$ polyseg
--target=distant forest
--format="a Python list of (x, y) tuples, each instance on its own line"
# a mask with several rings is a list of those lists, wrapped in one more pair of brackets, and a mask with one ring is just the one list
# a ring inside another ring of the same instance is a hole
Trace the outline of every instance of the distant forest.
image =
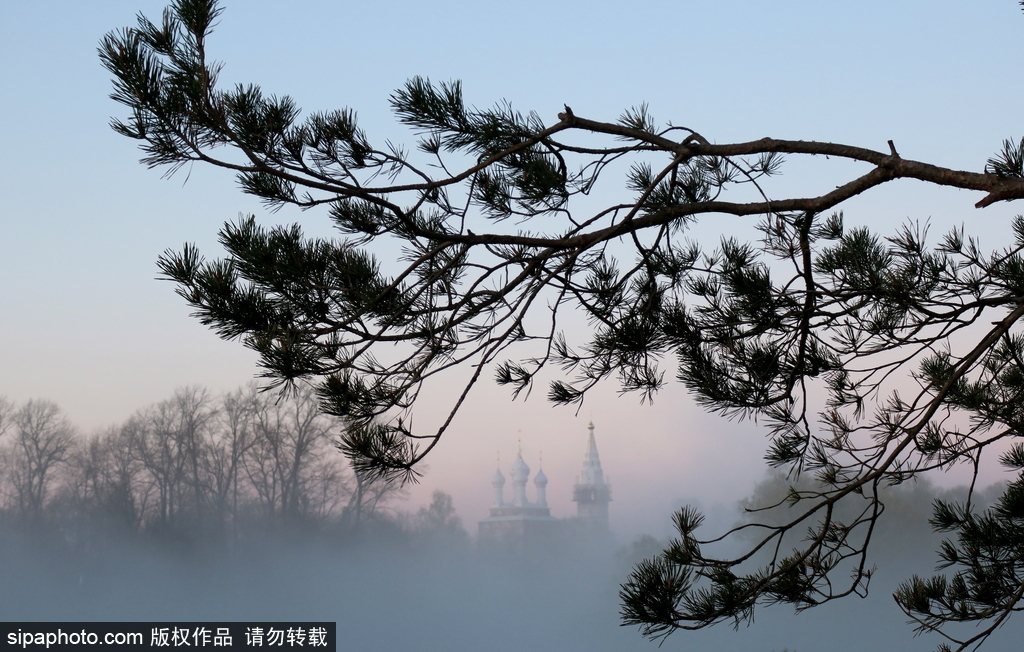
[(360, 481), (334, 445), (339, 434), (339, 422), (320, 413), (315, 396), (302, 389), (287, 396), (250, 387), (217, 397), (201, 386), (180, 389), (169, 399), (138, 411), (127, 422), (94, 435), (81, 435), (54, 402), (34, 399), (17, 405), (0, 397), (0, 534), (43, 537), (67, 548), (85, 550), (116, 537), (172, 543), (176, 546), (222, 544), (229, 545), (266, 535), (323, 535), (340, 542), (376, 538), (413, 542), (425, 538), (468, 544), (468, 537), (447, 495), (436, 491), (431, 505), (414, 514), (401, 514), (393, 508), (402, 491), (396, 484)]

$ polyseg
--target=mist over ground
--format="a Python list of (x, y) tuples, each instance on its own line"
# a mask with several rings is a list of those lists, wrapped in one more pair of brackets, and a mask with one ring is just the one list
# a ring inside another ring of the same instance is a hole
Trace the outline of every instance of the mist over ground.
[[(617, 590), (630, 568), (629, 560), (610, 551), (555, 551), (545, 556), (500, 558), (470, 551), (419, 550), (397, 545), (341, 546), (319, 536), (265, 539), (235, 551), (172, 548), (154, 544), (115, 542), (93, 553), (69, 553), (7, 536), (0, 566), (0, 609), (6, 620), (260, 621), (321, 620), (338, 622), (339, 650), (656, 650), (658, 644), (644, 640), (634, 628), (619, 627)], [(868, 600), (846, 600), (797, 616), (784, 606), (760, 610), (753, 625), (673, 634), (661, 650), (854, 650), (877, 649), (932, 650), (936, 641), (914, 638), (886, 592), (877, 589)], [(992, 644), (991, 650), (1018, 649)]]
[[(620, 626), (618, 590), (636, 562), (660, 553), (669, 541), (633, 532), (615, 532), (614, 502), (611, 533), (601, 534), (568, 520), (557, 537), (541, 545), (487, 545), (475, 540), (477, 523), (460, 515), (460, 504), (444, 491), (435, 491), (428, 504), (408, 506), (399, 487), (359, 480), (333, 445), (337, 425), (320, 413), (310, 393), (274, 398), (251, 387), (221, 396), (190, 386), (163, 402), (139, 410), (124, 424), (90, 436), (81, 436), (54, 403), (37, 400), (17, 404), (0, 399), (0, 614), (9, 621), (336, 621), (341, 650), (657, 650), (659, 642), (646, 640), (634, 628)], [(962, 500), (966, 492), (917, 481), (889, 489), (869, 560), (877, 569), (867, 599), (848, 598), (795, 615), (789, 607), (757, 608), (753, 623), (674, 634), (661, 645), (662, 650), (779, 651), (933, 650), (940, 641), (933, 635), (916, 638), (890, 596), (898, 583), (914, 574), (931, 575), (940, 539), (927, 524), (933, 499)], [(741, 504), (711, 508), (701, 539), (753, 519), (747, 508), (777, 503), (796, 480), (770, 472)], [(983, 649), (1017, 650), (1024, 628), (1011, 621)], [(995, 485), (975, 493), (974, 505), (989, 505), (1001, 488)], [(757, 514), (768, 523), (787, 517), (786, 507)], [(732, 544), (734, 553), (751, 540), (742, 536)]]
[[(7, 510), (0, 524), (0, 611), (8, 621), (253, 621), (322, 620), (338, 622), (339, 650), (635, 650), (794, 651), (933, 650), (940, 640), (933, 636), (915, 637), (889, 595), (897, 583), (914, 572), (930, 574), (938, 537), (927, 528), (928, 506), (936, 494), (951, 498), (955, 492), (915, 483), (893, 490), (871, 558), (879, 568), (868, 599), (845, 599), (795, 616), (788, 607), (760, 608), (752, 625), (674, 634), (661, 647), (619, 624), (617, 591), (635, 561), (658, 552), (665, 542), (647, 536), (628, 541), (587, 537), (567, 538), (554, 547), (526, 552), (481, 549), (468, 534), (477, 524), (460, 522), (456, 506), (442, 495), (412, 515), (384, 512), (354, 530), (339, 517), (282, 524), (272, 519), (253, 519), (229, 538), (200, 526), (129, 530), (106, 527), (99, 522), (71, 527), (54, 519), (29, 525)], [(1002, 629), (983, 650), (1018, 650), (1022, 629), (1018, 621)], [(788, 484), (783, 476), (769, 475), (745, 504), (760, 504), (777, 496)], [(994, 495), (994, 490), (979, 496), (979, 503)], [(745, 519), (738, 506), (733, 521)]]

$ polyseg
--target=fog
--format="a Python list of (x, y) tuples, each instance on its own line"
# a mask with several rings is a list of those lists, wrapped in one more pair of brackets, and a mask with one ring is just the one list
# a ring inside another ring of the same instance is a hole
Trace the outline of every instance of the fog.
[[(431, 538), (393, 525), (357, 538), (338, 530), (263, 533), (229, 547), (180, 534), (174, 540), (93, 535), (87, 545), (73, 546), (52, 532), (29, 535), (7, 522), (4, 527), (0, 573), (0, 611), (8, 621), (62, 620), (73, 621), (337, 621), (340, 650), (656, 650), (657, 644), (643, 639), (634, 629), (618, 626), (617, 588), (640, 553), (654, 553), (651, 541), (600, 545), (568, 542), (563, 548), (526, 553), (488, 553), (460, 535)], [(925, 549), (921, 543), (931, 538), (921, 520), (906, 521), (901, 510), (899, 523), (879, 539), (872, 558), (879, 568), (869, 599), (845, 599), (796, 616), (786, 607), (759, 608), (753, 624), (734, 630), (724, 625), (708, 631), (675, 633), (662, 645), (664, 650), (932, 650), (939, 641), (933, 636), (916, 638), (889, 596), (896, 583), (913, 572), (929, 572), (932, 546)], [(1000, 631), (984, 650), (1018, 650), (1022, 630), (1018, 621)]]
[[(536, 558), (500, 558), (483, 554), (451, 554), (438, 550), (414, 550), (397, 546), (373, 550), (340, 546), (318, 537), (305, 540), (265, 540), (229, 554), (224, 551), (175, 549), (119, 542), (92, 554), (72, 554), (8, 539), (3, 553), (0, 608), (6, 620), (267, 621), (337, 621), (340, 650), (655, 650), (657, 645), (641, 638), (635, 630), (618, 626), (617, 583), (624, 579), (630, 565), (620, 556), (593, 551), (579, 556), (567, 550)], [(669, 650), (848, 650), (885, 649), (898, 641), (901, 650), (932, 650), (934, 643), (913, 639), (891, 601), (878, 594), (867, 600), (848, 600), (794, 617), (784, 608), (762, 609), (753, 625), (734, 631), (727, 626), (706, 632), (676, 633), (661, 648)]]
[[(641, 533), (616, 531), (613, 501), (610, 533), (580, 527), (580, 522), (562, 521), (557, 536), (545, 542), (477, 542), (477, 523), (461, 516), (458, 501), (438, 490), (427, 504), (408, 504), (398, 487), (358, 482), (331, 444), (334, 430), (305, 395), (274, 401), (250, 388), (217, 398), (199, 388), (186, 388), (162, 403), (140, 410), (124, 424), (92, 436), (78, 434), (53, 403), (0, 401), (0, 612), (7, 621), (336, 621), (340, 650), (657, 650), (659, 642), (645, 640), (635, 628), (620, 626), (618, 592), (635, 562), (658, 553), (668, 542)], [(891, 489), (868, 561), (877, 568), (867, 599), (847, 598), (797, 614), (783, 605), (757, 609), (752, 624), (673, 634), (660, 645), (663, 650), (780, 651), (933, 650), (941, 642), (935, 634), (916, 637), (890, 596), (898, 583), (913, 574), (931, 575), (939, 540), (927, 524), (933, 498), (962, 499), (965, 491), (916, 481)], [(768, 473), (741, 504), (714, 503), (700, 536), (707, 539), (752, 518), (743, 508), (775, 503), (791, 482), (784, 475)], [(983, 650), (1017, 650), (1024, 630), (1018, 620), (1002, 628)], [(996, 485), (976, 493), (975, 505), (990, 503), (1000, 490)]]

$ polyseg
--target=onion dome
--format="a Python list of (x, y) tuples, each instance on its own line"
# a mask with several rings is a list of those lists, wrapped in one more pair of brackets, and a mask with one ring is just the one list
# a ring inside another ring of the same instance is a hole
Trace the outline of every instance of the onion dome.
[(534, 479), (534, 484), (538, 487), (545, 487), (548, 483), (548, 479), (541, 468), (536, 475)]
[(504, 486), (506, 482), (505, 476), (501, 473), (500, 468), (497, 469), (492, 477), (491, 483), (493, 487), (499, 488)]
[(520, 450), (517, 454), (517, 457), (511, 468), (511, 473), (513, 484), (525, 485), (530, 473), (529, 467), (523, 459)]

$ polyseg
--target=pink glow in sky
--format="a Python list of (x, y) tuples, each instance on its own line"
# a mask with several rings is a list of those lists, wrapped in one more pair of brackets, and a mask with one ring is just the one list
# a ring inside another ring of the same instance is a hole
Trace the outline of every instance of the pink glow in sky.
[[(839, 141), (879, 149), (892, 138), (904, 157), (979, 171), (1005, 138), (1021, 137), (1019, 64), (1024, 20), (1016, 2), (1000, 0), (965, 2), (653, 2), (624, 8), (586, 3), (393, 2), (360, 4), (298, 0), (288, 3), (230, 0), (212, 42), (214, 56), (226, 62), (223, 80), (260, 83), (267, 92), (292, 95), (306, 109), (356, 108), (372, 140), (409, 140), (388, 113), (388, 95), (412, 75), (462, 80), (469, 101), (484, 106), (504, 98), (551, 121), (565, 103), (584, 116), (613, 121), (625, 108), (646, 101), (657, 119), (685, 125), (720, 143), (769, 136)], [(5, 3), (0, 8), (0, 117), (0, 307), (0, 393), (17, 402), (37, 397), (55, 401), (87, 432), (125, 420), (132, 412), (193, 383), (224, 392), (248, 383), (256, 372), (253, 356), (238, 344), (223, 342), (192, 318), (170, 284), (155, 280), (158, 254), (189, 241), (213, 257), (218, 226), (241, 213), (256, 213), (264, 224), (297, 221), (311, 234), (328, 234), (323, 214), (282, 211), (270, 216), (223, 172), (207, 168), (184, 169), (168, 180), (138, 164), (136, 145), (110, 131), (107, 120), (123, 110), (107, 98), (111, 86), (94, 50), (105, 31), (132, 24), (137, 11), (156, 19), (164, 2), (144, 1)], [(665, 534), (670, 510), (686, 501), (722, 507), (744, 496), (762, 475), (765, 437), (755, 424), (727, 422), (701, 411), (679, 386), (667, 389), (650, 408), (605, 386), (579, 412), (548, 407), (540, 390), (530, 401), (512, 403), (504, 389), (482, 386), (433, 457), (411, 501), (421, 505), (435, 488), (451, 492), (470, 529), (486, 512), (496, 453), (511, 462), (521, 433), (524, 455), (533, 469), (542, 452), (554, 516), (572, 515), (571, 486), (582, 462), (587, 422), (593, 418), (604, 467), (614, 486), (613, 526), (625, 533)], [(848, 221), (888, 229), (909, 219), (931, 220), (936, 234), (962, 222), (990, 248), (1001, 246), (1013, 205), (974, 210), (978, 196), (902, 181), (844, 206)], [(809, 193), (847, 180), (823, 167), (782, 178)], [(692, 232), (700, 239), (741, 227), (732, 219), (715, 218)]]

